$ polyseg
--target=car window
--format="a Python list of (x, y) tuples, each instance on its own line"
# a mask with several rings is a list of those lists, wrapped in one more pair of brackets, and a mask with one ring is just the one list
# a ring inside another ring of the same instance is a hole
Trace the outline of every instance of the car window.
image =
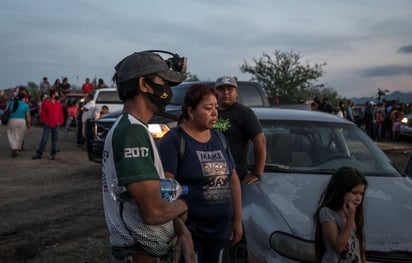
[[(260, 86), (253, 82), (240, 81), (238, 84), (238, 101), (243, 104), (250, 107), (253, 106), (267, 106), (268, 104), (266, 97), (261, 96), (265, 96)], [(195, 84), (195, 82), (192, 83), (188, 82), (189, 83), (184, 83), (174, 87), (172, 87), (173, 94), (172, 98), (170, 102), (171, 105), (182, 105), (186, 91), (191, 85)], [(214, 86), (214, 82), (201, 82), (212, 87)]]
[[(265, 170), (278, 169), (279, 167), (290, 172), (309, 173), (328, 173), (343, 166), (347, 166), (356, 168), (367, 175), (376, 176), (392, 176), (400, 174), (388, 158), (373, 142), (362, 130), (352, 125), (324, 123), (321, 122), (317, 123), (302, 121), (261, 121), (264, 132), (266, 136), (267, 148), (267, 157)], [(249, 161), (252, 166), (254, 161), (252, 149), (249, 153)]]
[(116, 90), (112, 91), (106, 91), (104, 92), (102, 91), (98, 93), (96, 99), (95, 97), (95, 102), (101, 104), (122, 104), (122, 102), (120, 99)]

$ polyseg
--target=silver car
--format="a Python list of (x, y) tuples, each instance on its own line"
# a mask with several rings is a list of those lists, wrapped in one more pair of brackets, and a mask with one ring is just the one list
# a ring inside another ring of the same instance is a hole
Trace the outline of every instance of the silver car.
[[(369, 183), (365, 198), (365, 221), (366, 255), (368, 262), (412, 262), (412, 182), (411, 178), (397, 170), (391, 161), (367, 135), (353, 123), (330, 114), (318, 112), (268, 108), (254, 108), (255, 113), (262, 124), (267, 141), (267, 158), (263, 177), (259, 182), (242, 186), (243, 218), (245, 237), (240, 244), (233, 247), (228, 255), (229, 261), (236, 262), (314, 262), (315, 256), (313, 239), (314, 225), (312, 217), (322, 190), (333, 172), (338, 168), (344, 166), (354, 167), (366, 175)], [(250, 165), (253, 170), (253, 155), (252, 150), (249, 154)]]
[(402, 118), (401, 122), (400, 131), (400, 135), (403, 137), (408, 138), (412, 138), (412, 113), (410, 113)]

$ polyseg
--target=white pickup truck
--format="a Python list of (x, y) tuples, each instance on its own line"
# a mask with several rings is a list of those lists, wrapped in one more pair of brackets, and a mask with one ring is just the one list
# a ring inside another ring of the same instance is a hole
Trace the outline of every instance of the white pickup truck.
[(106, 88), (102, 89), (97, 89), (94, 94), (94, 99), (96, 107), (95, 108), (95, 116), (94, 114), (96, 120), (100, 118), (100, 112), (103, 105), (105, 105), (109, 108), (109, 112), (113, 112), (118, 111), (123, 109), (123, 103), (118, 96), (117, 89), (115, 88)]

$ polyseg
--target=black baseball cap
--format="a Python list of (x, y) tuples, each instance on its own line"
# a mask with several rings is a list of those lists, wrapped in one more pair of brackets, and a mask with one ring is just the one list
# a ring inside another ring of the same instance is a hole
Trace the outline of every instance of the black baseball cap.
[(160, 55), (150, 52), (145, 51), (143, 52), (136, 52), (126, 57), (119, 62), (115, 67), (118, 82), (122, 82), (127, 81), (131, 79), (140, 77), (152, 74), (155, 74), (161, 77), (170, 83), (171, 87), (172, 86), (178, 85), (186, 79), (186, 75), (175, 71), (171, 70), (166, 62)]

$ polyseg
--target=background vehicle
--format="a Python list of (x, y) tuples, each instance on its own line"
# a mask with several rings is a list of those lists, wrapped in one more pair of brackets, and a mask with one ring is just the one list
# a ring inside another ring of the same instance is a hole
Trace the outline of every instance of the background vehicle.
[[(348, 166), (356, 168), (366, 175), (369, 185), (365, 198), (365, 231), (367, 260), (379, 262), (412, 262), (412, 233), (409, 229), (412, 216), (412, 182), (411, 178), (399, 172), (387, 157), (366, 134), (353, 123), (330, 114), (320, 112), (269, 108), (253, 108), (262, 124), (267, 142), (267, 157), (263, 177), (256, 183), (242, 186), (243, 219), (245, 238), (241, 243), (233, 247), (228, 256), (230, 262), (310, 262), (314, 262), (313, 225), (312, 217), (321, 192), (333, 172), (341, 166)], [(253, 151), (249, 151), (249, 163), (252, 171), (254, 163)], [(411, 163), (409, 156), (409, 168)]]
[[(61, 98), (62, 108), (63, 106), (64, 123), (66, 123), (67, 117), (67, 108), (75, 103), (78, 103), (78, 105), (84, 102), (85, 96), (85, 94), (83, 93), (68, 93), (63, 97)], [(72, 125), (75, 125), (76, 121), (74, 120), (73, 119)]]
[[(100, 162), (107, 133), (113, 124), (116, 118), (121, 114), (122, 104), (120, 106), (116, 89), (102, 89), (96, 91), (95, 98), (96, 106), (96, 110), (104, 104), (108, 105), (111, 113), (103, 117), (96, 120), (87, 121), (86, 132), (86, 142), (89, 161)], [(181, 108), (186, 91), (190, 86), (196, 83), (204, 83), (213, 87), (215, 82), (186, 82), (172, 88), (173, 92), (173, 96), (170, 103), (166, 106), (166, 110), (164, 114), (154, 116), (150, 122), (149, 128), (152, 132), (155, 139), (161, 138), (167, 132), (169, 128), (176, 126), (178, 118), (180, 114)], [(238, 101), (244, 105), (258, 107), (266, 107), (270, 106), (269, 102), (263, 89), (256, 82), (244, 81), (238, 81)], [(120, 110), (115, 111), (111, 108)]]
[(404, 117), (401, 121), (400, 132), (401, 137), (412, 139), (412, 113), (410, 113)]
[(95, 100), (95, 119), (98, 119), (100, 116), (101, 107), (106, 104), (109, 108), (109, 112), (113, 112), (120, 111), (123, 109), (123, 104), (119, 97), (118, 96), (117, 89), (115, 88), (106, 88), (102, 89), (98, 89), (94, 92), (93, 97), (94, 102)]

